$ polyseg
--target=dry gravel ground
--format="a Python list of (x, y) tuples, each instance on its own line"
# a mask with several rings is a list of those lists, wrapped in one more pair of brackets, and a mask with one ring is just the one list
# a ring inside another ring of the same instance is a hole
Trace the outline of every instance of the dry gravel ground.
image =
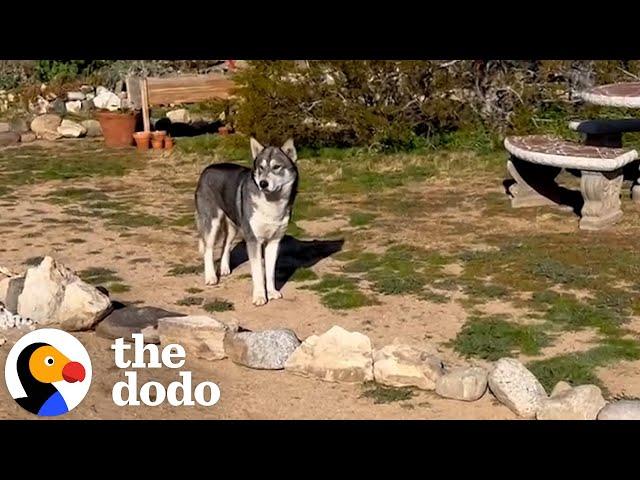
[[(580, 233), (575, 215), (552, 207), (511, 210), (501, 184), (503, 159), (498, 152), (482, 172), (468, 166), (488, 161), (473, 154), (444, 152), (420, 156), (362, 159), (302, 158), (300, 203), (279, 268), (284, 298), (257, 309), (251, 303), (249, 269), (240, 244), (235, 251), (236, 269), (216, 287), (204, 287), (193, 224), (192, 195), (199, 172), (222, 151), (219, 146), (177, 149), (171, 153), (141, 155), (132, 151), (108, 152), (97, 142), (81, 141), (25, 146), (0, 152), (1, 265), (20, 272), (36, 257), (49, 255), (109, 289), (114, 300), (206, 315), (202, 305), (218, 299), (230, 303), (234, 309), (212, 314), (222, 320), (237, 319), (246, 329), (293, 328), (300, 338), (324, 332), (334, 325), (367, 334), (377, 349), (398, 338), (410, 343), (435, 343), (446, 363), (487, 362), (504, 353), (535, 364), (548, 383), (564, 375), (578, 383), (597, 380), (609, 397), (640, 398), (639, 322), (633, 300), (640, 266), (634, 263), (640, 220), (639, 207), (625, 199), (623, 221), (608, 232)], [(420, 391), (379, 402), (363, 393), (374, 387), (325, 383), (280, 372), (249, 370), (227, 360), (207, 363), (186, 355), (195, 382), (210, 380), (221, 386), (221, 401), (213, 407), (116, 407), (111, 400), (111, 387), (124, 376), (115, 366), (109, 341), (87, 332), (74, 334), (87, 346), (95, 371), (89, 396), (67, 418), (358, 419), (511, 419), (515, 416), (488, 394), (474, 404), (442, 399), (433, 393)], [(9, 396), (4, 385), (0, 390), (0, 418), (31, 418)], [(174, 370), (140, 371), (140, 382), (154, 379), (166, 384), (179, 378)], [(19, 334), (10, 331), (0, 353), (3, 361)], [(320, 281), (338, 277), (343, 284), (336, 289), (323, 288)], [(234, 160), (244, 159), (242, 148), (229, 149)], [(560, 296), (540, 301), (539, 293), (556, 291)], [(600, 294), (605, 286), (610, 294), (605, 302)]]

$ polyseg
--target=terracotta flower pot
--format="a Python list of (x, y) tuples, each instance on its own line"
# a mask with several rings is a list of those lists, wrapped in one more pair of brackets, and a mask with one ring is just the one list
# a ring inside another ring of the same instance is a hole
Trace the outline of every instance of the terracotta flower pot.
[(135, 132), (133, 135), (138, 150), (148, 150), (150, 146), (151, 132)]
[(174, 146), (174, 141), (172, 137), (167, 136), (164, 140), (164, 148), (167, 149), (172, 149)]
[(153, 138), (152, 136), (151, 142), (153, 149), (162, 149), (164, 144), (164, 138), (162, 137), (158, 137), (154, 136)]
[(102, 129), (105, 145), (109, 147), (125, 147), (133, 145), (134, 141), (133, 135), (136, 129), (137, 113), (107, 112), (97, 112), (97, 117)]
[(167, 136), (167, 132), (163, 130), (158, 130), (160, 131), (155, 131), (151, 132), (152, 136), (152, 138), (156, 138), (163, 139)]
[(229, 128), (227, 127), (219, 127), (218, 130), (219, 135), (228, 135), (229, 133)]

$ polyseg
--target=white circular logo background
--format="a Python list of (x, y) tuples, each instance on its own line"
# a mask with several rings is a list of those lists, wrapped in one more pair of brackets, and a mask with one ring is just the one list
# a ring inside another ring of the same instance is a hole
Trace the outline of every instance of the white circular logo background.
[(31, 344), (40, 342), (48, 344), (57, 349), (73, 362), (79, 362), (85, 369), (85, 380), (72, 383), (61, 381), (53, 383), (64, 399), (69, 411), (73, 409), (84, 399), (90, 387), (92, 376), (92, 368), (90, 358), (82, 343), (70, 334), (61, 330), (44, 328), (35, 330), (25, 335), (17, 341), (8, 354), (5, 366), (5, 381), (10, 394), (15, 399), (25, 397), (26, 393), (20, 381), (17, 371), (17, 359), (22, 350)]

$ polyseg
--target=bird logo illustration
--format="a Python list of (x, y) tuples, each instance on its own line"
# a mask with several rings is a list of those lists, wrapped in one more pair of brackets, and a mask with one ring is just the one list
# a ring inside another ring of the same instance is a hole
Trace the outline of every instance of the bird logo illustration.
[(63, 415), (77, 406), (88, 391), (91, 373), (91, 368), (88, 354), (82, 345), (76, 338), (65, 332), (53, 329), (40, 329), (23, 336), (14, 346), (9, 354), (5, 368), (5, 375), (8, 387), (12, 396), (21, 407), (34, 414), (47, 417)]

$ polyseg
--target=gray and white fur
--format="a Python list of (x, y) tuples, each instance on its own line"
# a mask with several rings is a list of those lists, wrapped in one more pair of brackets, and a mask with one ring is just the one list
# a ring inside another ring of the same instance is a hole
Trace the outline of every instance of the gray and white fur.
[(282, 147), (264, 147), (252, 137), (250, 143), (253, 160), (252, 168), (229, 163), (214, 164), (207, 167), (201, 174), (195, 194), (196, 212), (196, 221), (199, 233), (199, 246), (204, 259), (205, 284), (213, 286), (218, 283), (213, 256), (214, 245), (222, 237), (223, 247), (220, 263), (220, 276), (230, 275), (230, 255), (232, 244), (238, 233), (244, 238), (250, 263), (253, 286), (253, 305), (260, 306), (266, 304), (268, 300), (283, 298), (275, 285), (275, 268), (280, 242), (286, 231), (297, 191), (298, 177), (296, 150), (292, 139), (287, 140)]

